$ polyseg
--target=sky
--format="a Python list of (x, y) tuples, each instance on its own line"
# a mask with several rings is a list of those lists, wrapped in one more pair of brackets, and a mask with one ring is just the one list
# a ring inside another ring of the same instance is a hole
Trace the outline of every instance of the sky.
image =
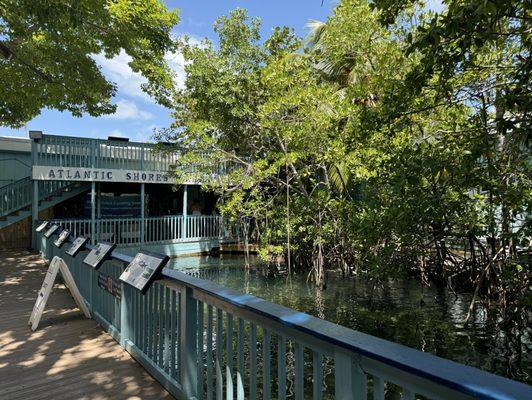
[[(87, 116), (75, 117), (68, 112), (61, 112), (54, 110), (43, 109), (41, 114), (27, 123), (25, 127), (15, 130), (0, 126), (0, 136), (28, 137), (28, 130), (39, 130), (46, 134), (50, 134), (102, 138), (113, 136), (127, 137), (134, 141), (150, 141), (154, 130), (170, 126), (171, 120), (170, 110), (154, 103), (139, 87), (145, 80), (140, 74), (132, 72), (128, 65), (128, 57), (124, 52), (112, 59), (107, 59), (101, 55), (96, 55), (95, 58), (105, 76), (117, 85), (117, 93), (113, 101), (118, 106), (115, 114), (98, 117)], [(192, 0), (166, 0), (167, 6), (172, 9), (176, 8), (180, 9), (180, 21), (173, 31), (174, 36), (188, 35), (194, 39), (208, 38), (216, 42), (213, 26), (215, 19), (238, 7), (247, 9), (250, 16), (259, 16), (262, 21), (262, 37), (268, 37), (275, 26), (288, 26), (294, 28), (298, 36), (306, 36), (306, 22), (312, 19), (324, 21), (332, 12), (337, 0)], [(176, 73), (178, 84), (182, 84), (185, 78), (183, 57), (179, 54), (168, 55), (168, 61)], [(429, 0), (429, 7), (438, 10), (441, 6), (440, 0)]]

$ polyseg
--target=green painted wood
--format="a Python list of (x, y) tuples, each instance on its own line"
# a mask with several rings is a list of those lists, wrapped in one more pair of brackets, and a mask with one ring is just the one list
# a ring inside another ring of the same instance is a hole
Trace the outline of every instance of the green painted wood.
[(249, 374), (250, 378), (249, 385), (249, 399), (254, 400), (257, 398), (257, 329), (256, 325), (252, 323), (250, 326), (249, 347)]
[(208, 304), (207, 309), (207, 322), (206, 345), (206, 386), (207, 390), (206, 394), (207, 400), (213, 400), (213, 336), (213, 306)]
[(384, 381), (383, 379), (379, 377), (374, 375), (373, 378), (373, 400), (384, 400)]
[(304, 348), (301, 344), (296, 342), (295, 345), (295, 389), (295, 396), (296, 400), (304, 400)]
[(284, 335), (280, 335), (278, 339), (278, 354), (277, 358), (278, 362), (278, 399), (282, 400), (286, 399), (286, 339)]
[(226, 316), (226, 400), (233, 400), (234, 396), (234, 386), (233, 375), (234, 374), (233, 363), (233, 315), (227, 311)]
[(313, 351), (312, 355), (313, 357), (313, 400), (321, 400), (323, 397), (323, 356), (319, 353), (317, 351)]
[(245, 374), (244, 351), (244, 321), (242, 318), (238, 318), (237, 337), (237, 400), (244, 400), (244, 378)]
[(184, 394), (188, 398), (197, 398), (197, 343), (197, 301), (194, 297), (192, 289), (186, 288), (182, 293), (180, 310), (181, 324), (180, 360), (182, 368), (180, 381), (182, 384)]
[(177, 349), (177, 335), (176, 333), (178, 324), (177, 323), (178, 316), (177, 303), (177, 293), (175, 290), (171, 290), (171, 318), (170, 341), (170, 375), (173, 379), (177, 379), (177, 370), (176, 365), (177, 359), (176, 355)]
[(223, 332), (223, 311), (219, 308), (217, 309), (216, 328), (216, 362), (215, 366), (216, 370), (216, 400), (223, 400), (223, 382), (222, 365), (223, 361), (222, 356), (222, 350), (223, 342), (222, 338)]
[(270, 349), (271, 343), (271, 334), (269, 330), (265, 328), (263, 331), (263, 371), (263, 400), (269, 400), (271, 397), (271, 375), (270, 371), (271, 367), (271, 353)]
[(197, 321), (197, 346), (198, 352), (197, 359), (197, 389), (196, 393), (199, 400), (204, 400), (204, 303), (198, 300)]

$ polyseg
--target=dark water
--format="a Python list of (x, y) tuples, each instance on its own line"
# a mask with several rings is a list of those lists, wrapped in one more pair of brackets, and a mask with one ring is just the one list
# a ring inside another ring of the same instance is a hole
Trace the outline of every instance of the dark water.
[(415, 280), (390, 281), (372, 291), (372, 285), (361, 280), (343, 279), (338, 275), (332, 274), (328, 275), (328, 289), (320, 291), (306, 281), (306, 275), (287, 278), (286, 274), (271, 269), (255, 261), (250, 269), (245, 269), (243, 258), (236, 256), (222, 257), (182, 257), (171, 260), (171, 267), (236, 290), (251, 294), (347, 327), (425, 351), (442, 357), (528, 383), (532, 383), (532, 363), (530, 331), (509, 331), (499, 327), (500, 317), (498, 308), (485, 303), (477, 305), (470, 323), (466, 328), (463, 324), (471, 298), (471, 294), (456, 294), (444, 289), (426, 286)]

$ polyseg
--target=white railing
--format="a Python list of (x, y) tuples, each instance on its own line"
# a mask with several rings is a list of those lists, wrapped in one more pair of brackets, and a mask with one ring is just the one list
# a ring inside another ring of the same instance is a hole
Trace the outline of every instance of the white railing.
[(95, 220), (94, 225), (90, 219), (59, 219), (52, 221), (71, 231), (73, 237), (85, 236), (97, 241), (105, 241), (112, 242), (118, 245), (142, 243), (152, 243), (172, 241), (185, 241), (216, 238), (227, 238), (236, 236), (236, 230), (229, 227), (220, 215), (197, 215), (185, 216), (179, 215), (174, 216), (148, 217), (144, 219), (144, 227), (142, 218), (102, 218)]

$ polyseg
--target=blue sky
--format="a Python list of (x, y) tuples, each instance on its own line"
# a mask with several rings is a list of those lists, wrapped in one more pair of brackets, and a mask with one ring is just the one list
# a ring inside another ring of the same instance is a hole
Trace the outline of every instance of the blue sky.
[[(29, 122), (24, 128), (15, 130), (0, 126), (0, 136), (10, 136), (27, 137), (27, 130), (39, 130), (51, 134), (105, 138), (110, 135), (127, 137), (135, 141), (145, 141), (150, 139), (154, 129), (165, 127), (172, 123), (168, 110), (155, 104), (140, 88), (143, 78), (138, 74), (133, 73), (127, 65), (127, 55), (121, 54), (110, 61), (102, 56), (95, 57), (107, 78), (117, 84), (118, 90), (114, 102), (119, 106), (115, 114), (97, 118), (86, 116), (80, 118), (74, 117), (69, 113), (52, 110), (43, 110), (41, 114)], [(262, 20), (262, 36), (267, 37), (275, 26), (287, 25), (295, 29), (297, 35), (304, 36), (306, 32), (305, 25), (310, 19), (325, 20), (338, 0), (318, 0), (166, 0), (168, 8), (179, 8), (181, 19), (175, 30), (176, 35), (186, 34), (196, 38), (207, 37), (214, 40), (213, 23), (217, 17), (227, 14), (237, 7), (246, 8), (251, 16), (259, 16)], [(184, 81), (183, 60), (179, 54), (169, 55), (169, 62), (176, 72), (180, 82)], [(439, 0), (431, 0), (432, 8), (439, 9), (441, 4)]]

